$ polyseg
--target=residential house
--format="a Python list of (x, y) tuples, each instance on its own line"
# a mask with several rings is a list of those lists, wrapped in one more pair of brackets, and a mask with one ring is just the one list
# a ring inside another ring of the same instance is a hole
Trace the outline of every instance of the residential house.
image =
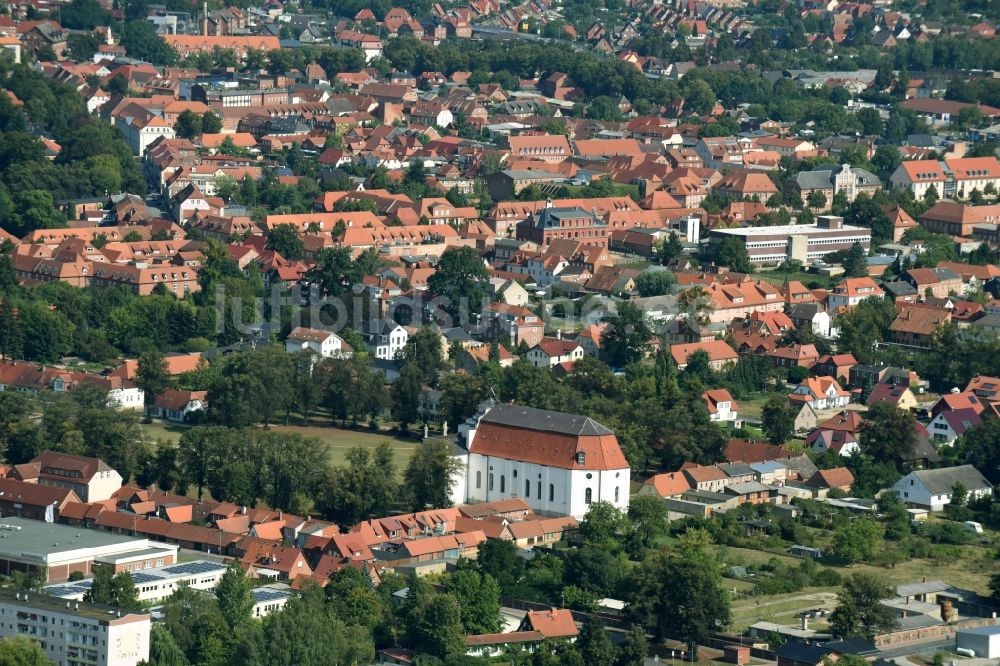
[(776, 348), (767, 354), (773, 361), (776, 367), (796, 367), (811, 368), (819, 360), (819, 354), (814, 344), (803, 344), (795, 343), (793, 344)]
[(839, 467), (835, 468), (818, 470), (805, 484), (811, 487), (828, 490), (837, 489), (845, 492), (849, 491), (854, 481), (854, 477), (850, 470), (845, 467)]
[(967, 490), (969, 500), (992, 496), (993, 490), (992, 484), (972, 465), (961, 465), (961, 466), (933, 469), (913, 470), (894, 484), (893, 489), (905, 503), (933, 511), (940, 511), (951, 502), (953, 491), (958, 484)]
[(584, 349), (577, 341), (558, 338), (544, 337), (537, 345), (528, 351), (526, 358), (534, 366), (540, 368), (550, 368), (565, 363), (573, 364), (584, 356)]
[(828, 354), (820, 357), (812, 368), (812, 372), (817, 375), (826, 375), (834, 378), (843, 385), (848, 385), (850, 378), (850, 371), (857, 363), (852, 353), (843, 353), (841, 354)]
[(800, 303), (791, 305), (788, 312), (788, 316), (792, 321), (795, 328), (811, 329), (813, 333), (821, 337), (828, 338), (835, 337), (837, 330), (833, 327), (831, 317), (820, 303), (813, 302), (809, 303)]
[(865, 404), (869, 407), (878, 403), (887, 403), (892, 404), (903, 410), (910, 410), (916, 407), (918, 403), (916, 398), (908, 386), (903, 384), (878, 383), (873, 387)]
[(978, 426), (982, 423), (982, 414), (974, 409), (966, 408), (952, 411), (942, 411), (935, 416), (928, 425), (928, 431), (933, 441), (946, 444), (953, 444), (956, 439), (964, 434), (969, 430)]
[(296, 353), (308, 350), (322, 358), (340, 358), (350, 355), (354, 350), (342, 338), (333, 332), (303, 327), (297, 327), (291, 331), (285, 342), (285, 348), (287, 353)]
[(721, 370), (730, 365), (736, 364), (739, 358), (737, 352), (723, 340), (712, 340), (712, 341), (682, 344), (675, 344), (670, 346), (670, 354), (680, 370), (686, 368), (688, 360), (693, 353), (703, 351), (708, 355), (709, 365), (713, 370)]
[(902, 309), (890, 326), (890, 335), (893, 341), (899, 344), (917, 347), (928, 347), (931, 343), (933, 336), (941, 326), (951, 321), (951, 314), (948, 310), (912, 305)]
[(725, 422), (736, 421), (738, 417), (738, 405), (730, 393), (727, 389), (714, 389), (702, 393), (701, 398), (705, 403), (709, 413), (710, 420), (714, 421)]
[(884, 295), (884, 291), (869, 277), (860, 277), (856, 278), (845, 278), (838, 283), (829, 294), (827, 298), (827, 307), (831, 310), (836, 310), (842, 308), (851, 308), (867, 298)]
[(177, 423), (186, 423), (190, 414), (197, 412), (204, 412), (207, 406), (207, 391), (192, 391), (173, 389), (167, 389), (157, 396), (150, 409), (150, 416), (163, 419)]
[(807, 403), (813, 410), (835, 409), (845, 407), (850, 403), (850, 394), (842, 389), (839, 383), (832, 377), (823, 376), (806, 378), (788, 397), (790, 404), (797, 407)]
[(404, 348), (409, 338), (409, 333), (403, 326), (391, 320), (371, 320), (364, 323), (362, 333), (369, 351), (376, 359), (387, 360), (394, 360), (399, 352)]
[(115, 494), (122, 486), (122, 476), (100, 459), (50, 451), (45, 451), (30, 462), (14, 467), (14, 478), (26, 482), (56, 488), (71, 489), (82, 502), (95, 502), (107, 500)]

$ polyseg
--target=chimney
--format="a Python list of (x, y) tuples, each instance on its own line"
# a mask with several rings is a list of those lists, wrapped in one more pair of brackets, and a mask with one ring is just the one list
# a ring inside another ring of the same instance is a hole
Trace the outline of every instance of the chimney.
[(801, 625), (801, 629), (804, 631), (808, 630), (808, 617), (804, 614), (802, 617)]
[(562, 340), (562, 333), (561, 328), (559, 329), (557, 329), (557, 333), (556, 336), (557, 340)]
[(203, 36), (208, 36), (208, 11), (207, 0), (205, 0), (203, 3), (202, 33)]

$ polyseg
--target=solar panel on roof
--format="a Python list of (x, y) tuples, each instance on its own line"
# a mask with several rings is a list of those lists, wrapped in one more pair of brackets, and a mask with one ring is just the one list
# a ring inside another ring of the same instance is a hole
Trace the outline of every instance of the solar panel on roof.
[(289, 592), (264, 589), (256, 589), (252, 593), (257, 603), (287, 598), (291, 596)]
[(65, 597), (79, 594), (81, 590), (77, 587), (72, 585), (67, 585), (65, 586), (53, 587), (45, 588), (45, 593), (52, 596), (59, 597)]
[(137, 572), (130, 574), (132, 579), (135, 584), (144, 584), (150, 582), (159, 580), (159, 577), (148, 574), (148, 573)]
[(199, 561), (200, 562), (192, 562), (171, 566), (161, 570), (166, 573), (178, 575), (191, 574), (198, 574), (225, 569), (225, 566), (219, 563)]

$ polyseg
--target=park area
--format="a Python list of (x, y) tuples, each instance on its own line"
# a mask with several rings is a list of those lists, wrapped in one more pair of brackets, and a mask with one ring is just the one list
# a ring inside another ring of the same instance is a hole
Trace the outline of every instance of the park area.
[[(300, 435), (317, 439), (327, 446), (329, 459), (332, 465), (346, 464), (348, 451), (352, 448), (359, 447), (373, 450), (385, 441), (393, 450), (397, 476), (401, 476), (407, 464), (419, 445), (419, 438), (403, 438), (390, 431), (372, 431), (366, 428), (354, 429), (315, 425), (300, 426), (292, 425), (273, 425), (269, 428), (274, 431)], [(141, 424), (144, 435), (150, 442), (163, 441), (176, 444), (188, 426), (169, 424), (159, 421)]]

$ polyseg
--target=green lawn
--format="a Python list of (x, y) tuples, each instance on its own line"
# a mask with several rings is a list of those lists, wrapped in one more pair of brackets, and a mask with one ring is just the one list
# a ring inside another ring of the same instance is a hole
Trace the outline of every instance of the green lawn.
[[(407, 464), (419, 445), (419, 440), (415, 438), (404, 439), (386, 431), (374, 432), (367, 429), (354, 429), (315, 425), (305, 426), (296, 426), (272, 425), (271, 430), (300, 434), (304, 436), (317, 438), (328, 446), (330, 462), (335, 465), (345, 464), (347, 452), (353, 447), (363, 447), (373, 450), (383, 442), (388, 442), (393, 449), (397, 474), (401, 475)], [(148, 424), (142, 422), (141, 426), (145, 437), (152, 442), (160, 440), (176, 444), (186, 427), (166, 424), (158, 421)]]
[(809, 288), (810, 283), (815, 283), (819, 284), (820, 288), (829, 289), (841, 279), (815, 273), (797, 272), (787, 273), (776, 271), (771, 272), (759, 272), (754, 276), (779, 286), (783, 284), (786, 280), (791, 281), (798, 281)]

